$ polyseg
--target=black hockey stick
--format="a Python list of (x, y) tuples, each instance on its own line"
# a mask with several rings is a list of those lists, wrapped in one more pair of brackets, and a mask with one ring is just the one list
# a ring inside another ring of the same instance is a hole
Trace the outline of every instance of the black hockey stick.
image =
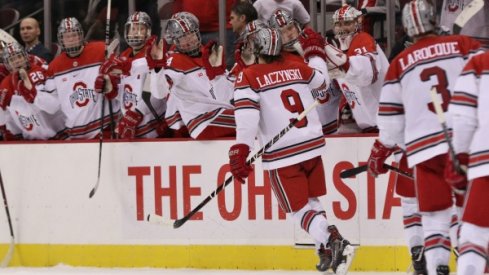
[[(315, 100), (314, 103), (301, 113), (297, 118), (292, 121), (283, 129), (275, 136), (247, 161), (247, 164), (250, 165), (258, 158), (262, 156), (264, 152), (272, 146), (279, 140), (292, 128), (300, 121), (305, 117), (306, 117), (308, 113), (314, 109), (320, 104), (318, 100)], [(226, 179), (224, 183), (220, 185), (198, 205), (182, 218), (177, 220), (173, 223), (173, 227), (176, 229), (182, 226), (186, 222), (218, 194), (228, 185), (232, 182), (234, 177), (231, 175)], [(148, 221), (153, 222), (157, 222), (165, 224), (169, 223), (162, 217), (157, 215), (153, 215), (149, 214), (147, 218)]]
[[(89, 198), (92, 198), (97, 190), (100, 182), (101, 166), (102, 155), (103, 133), (104, 124), (105, 108), (105, 104), (106, 98), (105, 94), (102, 94), (102, 106), (100, 124), (101, 122), (99, 137), (99, 148), (98, 167), (97, 180), (95, 185), (92, 189), (89, 194)], [(106, 19), (105, 42), (105, 51), (106, 59), (108, 54), (110, 27), (111, 0), (108, 0), (107, 13)], [(111, 134), (113, 135), (112, 126), (113, 128), (113, 119), (110, 99), (109, 102), (109, 109), (111, 118)]]
[(11, 239), (8, 251), (6, 255), (0, 264), (1, 267), (7, 267), (9, 264), (12, 258), (14, 250), (15, 244), (14, 239), (14, 235), (11, 218), (10, 215), (8, 204), (5, 190), (2, 176), (0, 171), (0, 185), (5, 209), (9, 227)]
[[(368, 167), (367, 165), (364, 165), (350, 169), (345, 170), (340, 173), (340, 178), (347, 178), (355, 176), (363, 172), (367, 171)], [(384, 167), (401, 175), (408, 178), (413, 179), (413, 175), (396, 167), (387, 164), (383, 164)]]
[(454, 22), (453, 27), (453, 34), (459, 34), (466, 23), (477, 13), (483, 8), (484, 4), (484, 0), (474, 0), (469, 3), (457, 17)]
[[(162, 118), (159, 116), (158, 115), (152, 104), (150, 100), (151, 96), (151, 92), (145, 91), (143, 89), (142, 94), (142, 98), (145, 103), (154, 117), (159, 123), (163, 123)], [(146, 76), (149, 77), (149, 76), (150, 75)]]

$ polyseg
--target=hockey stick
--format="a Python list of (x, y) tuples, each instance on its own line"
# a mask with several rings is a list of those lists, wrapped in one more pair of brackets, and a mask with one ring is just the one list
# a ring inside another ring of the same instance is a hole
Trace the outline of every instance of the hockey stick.
[[(351, 169), (345, 170), (340, 173), (340, 178), (347, 178), (355, 176), (363, 172), (367, 171), (368, 167), (368, 165), (363, 165)], [(384, 168), (386, 168), (403, 176), (412, 179), (414, 179), (413, 175), (410, 173), (402, 170), (396, 167), (387, 164), (383, 164)]]
[(483, 8), (484, 4), (484, 0), (474, 0), (469, 3), (457, 17), (454, 22), (453, 27), (453, 34), (459, 34), (466, 23), (477, 13)]
[(161, 117), (159, 117), (150, 100), (151, 96), (151, 92), (145, 91), (143, 89), (142, 94), (142, 98), (145, 103), (156, 120), (160, 123), (162, 123), (163, 122)]
[[(105, 94), (102, 94), (102, 105), (100, 126), (99, 141), (99, 148), (98, 167), (97, 180), (95, 185), (92, 189), (89, 194), (89, 198), (92, 198), (97, 190), (100, 182), (101, 166), (102, 154), (103, 134), (105, 110), (105, 104), (106, 98)], [(105, 41), (105, 54), (107, 58), (108, 54), (110, 27), (110, 20), (111, 4), (111, 0), (108, 0), (107, 13), (106, 25), (105, 36), (106, 34)], [(111, 115), (111, 131), (113, 136), (113, 117), (111, 107), (111, 103), (109, 99), (109, 108)]]
[(9, 264), (12, 258), (14, 250), (15, 245), (14, 240), (14, 234), (8, 205), (7, 200), (6, 194), (2, 177), (0, 171), (0, 185), (5, 209), (8, 222), (9, 226), (10, 234), (11, 238), (8, 251), (6, 255), (0, 264), (1, 267), (7, 267)]
[[(436, 88), (434, 85), (430, 91), (432, 101), (439, 123), (441, 124), (444, 136), (449, 148), (448, 152), (450, 156), (453, 166), (456, 171), (463, 173), (467, 172), (462, 169), (456, 156), (454, 148), (449, 134), (447, 125), (446, 124), (446, 120), (445, 115), (440, 102)], [(457, 188), (452, 188), (455, 193), (460, 194), (464, 194), (464, 191), (456, 189)]]
[(2, 29), (0, 29), (0, 41), (2, 41), (6, 43), (9, 43), (16, 42), (18, 41), (14, 38), (7, 32)]
[[(292, 121), (283, 129), (266, 144), (247, 161), (247, 165), (251, 165), (255, 160), (263, 155), (265, 151), (269, 149), (272, 146), (279, 140), (293, 127), (300, 121), (305, 117), (306, 117), (308, 113), (314, 109), (320, 104), (318, 100), (315, 100), (313, 104), (312, 104), (300, 114), (297, 118)], [(231, 175), (226, 179), (224, 183), (220, 185), (198, 205), (182, 218), (177, 220), (173, 223), (173, 227), (176, 229), (182, 226), (186, 222), (219, 193), (228, 185), (232, 182), (234, 177)], [(147, 218), (148, 221), (159, 221), (165, 224), (167, 223), (162, 217), (158, 215), (153, 215), (149, 214)]]

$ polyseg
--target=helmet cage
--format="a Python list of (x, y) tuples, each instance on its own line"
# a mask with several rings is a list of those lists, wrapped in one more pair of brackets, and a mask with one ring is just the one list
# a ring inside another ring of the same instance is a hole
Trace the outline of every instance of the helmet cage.
[[(62, 20), (58, 28), (57, 38), (62, 50), (66, 52), (70, 56), (74, 56), (79, 55), (84, 44), (84, 33), (81, 25), (77, 19), (73, 17), (69, 17)], [(75, 37), (78, 37), (78, 43), (75, 39)], [(70, 41), (70, 43), (66, 43), (66, 40)]]
[(280, 32), (278, 30), (269, 28), (264, 28), (259, 30), (251, 36), (253, 51), (256, 58), (261, 55), (272, 56), (280, 56), (282, 44)]
[(200, 53), (201, 41), (200, 31), (196, 22), (187, 18), (175, 18), (168, 21), (165, 33), (166, 38), (170, 40), (172, 44), (176, 46), (177, 51), (191, 56), (195, 56)]
[(139, 49), (143, 47), (146, 41), (151, 35), (151, 20), (148, 14), (144, 12), (138, 11), (131, 15), (128, 19), (125, 25), (124, 37), (128, 45), (133, 48)]
[(3, 56), (3, 62), (5, 66), (10, 72), (14, 72), (19, 70), (19, 69), (23, 68), (28, 70), (30, 68), (29, 63), (28, 54), (22, 46), (16, 42), (12, 42), (6, 44), (3, 49), (2, 58)]

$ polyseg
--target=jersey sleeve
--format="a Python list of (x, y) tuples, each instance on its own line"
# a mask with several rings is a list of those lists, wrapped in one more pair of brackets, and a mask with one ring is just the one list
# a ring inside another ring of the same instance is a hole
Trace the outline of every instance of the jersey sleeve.
[(170, 81), (167, 77), (164, 69), (162, 69), (157, 72), (153, 69), (154, 70), (151, 70), (148, 77), (150, 77), (150, 90), (153, 97), (160, 99), (165, 99), (168, 95), (170, 91), (170, 87), (171, 82), (168, 81)]
[(217, 100), (221, 101), (222, 102), (228, 102), (228, 103), (233, 99), (234, 83), (234, 82), (229, 79), (226, 74), (225, 75), (219, 76), (210, 81), (212, 87)]
[(348, 51), (349, 59), (348, 69), (345, 78), (348, 82), (360, 87), (364, 87), (370, 85), (376, 81), (381, 70), (380, 66), (381, 62), (376, 61), (379, 57), (375, 41), (371, 36), (365, 33), (359, 33), (352, 42)]
[(248, 74), (247, 76), (248, 69), (246, 69), (239, 73), (235, 84), (234, 97), (236, 128), (237, 135), (236, 139), (237, 143), (243, 143), (248, 145), (252, 151), (254, 145), (254, 140), (257, 135), (260, 118), (260, 98), (258, 92), (252, 89), (251, 85), (248, 80)]
[(38, 69), (36, 70), (32, 70), (29, 74), (30, 79), (34, 79), (34, 82), (37, 93), (36, 97), (33, 103), (42, 110), (50, 114), (54, 114), (61, 109), (60, 104), (57, 94), (56, 89), (52, 92), (49, 92), (46, 88), (46, 81), (47, 83), (46, 75), (46, 71), (43, 69)]
[(453, 138), (453, 142), (456, 153), (464, 152), (468, 153), (472, 138), (477, 126), (477, 105), (479, 93), (479, 79), (481, 71), (478, 57), (473, 57), (466, 65), (457, 80), (454, 87), (454, 93), (450, 101), (448, 113), (452, 116), (453, 129), (454, 133)]
[(388, 147), (392, 147), (398, 145), (404, 148), (404, 139), (405, 117), (404, 106), (402, 102), (401, 86), (399, 81), (396, 76), (396, 66), (390, 66), (386, 76), (386, 80), (382, 89), (381, 93), (377, 118), (377, 122), (379, 130), (379, 140)]

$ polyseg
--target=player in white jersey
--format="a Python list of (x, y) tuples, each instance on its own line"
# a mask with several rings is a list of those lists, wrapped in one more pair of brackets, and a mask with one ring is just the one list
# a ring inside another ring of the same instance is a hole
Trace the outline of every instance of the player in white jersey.
[[(45, 87), (48, 92), (56, 95), (59, 99), (62, 110), (66, 117), (66, 123), (67, 133), (70, 139), (91, 139), (96, 138), (100, 131), (102, 121), (105, 128), (106, 135), (109, 136), (110, 132), (111, 115), (109, 111), (109, 105), (106, 99), (104, 107), (104, 117), (101, 119), (102, 109), (102, 94), (95, 92), (94, 86), (95, 80), (99, 74), (99, 68), (101, 64), (105, 59), (103, 42), (85, 42), (82, 27), (76, 18), (70, 17), (62, 20), (58, 28), (58, 42), (62, 49), (62, 53), (55, 58), (49, 65), (47, 72), (47, 78)], [(117, 100), (112, 101), (113, 113), (113, 119), (115, 120), (120, 112), (119, 108), (119, 104)]]
[(57, 98), (48, 93), (44, 90), (45, 74), (45, 70), (31, 62), (24, 48), (16, 42), (6, 44), (3, 53), (3, 58), (6, 66), (11, 73), (0, 83), (1, 103), (0, 120), (4, 120), (0, 124), (5, 125), (11, 134), (20, 135), (26, 140), (42, 139), (63, 138), (64, 120), (64, 116), (60, 109), (59, 102)]
[[(268, 142), (284, 128), (299, 114), (315, 101), (313, 94), (320, 95), (317, 100), (324, 100), (327, 93), (326, 79), (322, 73), (313, 69), (302, 61), (297, 62), (281, 58), (281, 41), (280, 34), (276, 29), (262, 28), (253, 37), (252, 46), (257, 63), (246, 68), (237, 77), (234, 94), (237, 129), (236, 144), (231, 147), (229, 153), (231, 170), (235, 179), (243, 182), (253, 168), (245, 163), (257, 137), (261, 146)], [(292, 216), (293, 220), (303, 228), (317, 242), (331, 249), (331, 265), (336, 274), (346, 274), (353, 252), (353, 248), (346, 239), (342, 238), (336, 227), (328, 224), (318, 197), (326, 194), (323, 164), (321, 157), (325, 144), (318, 113), (312, 112), (302, 120), (262, 155), (263, 168), (268, 171), (273, 191), (281, 208)]]
[(167, 24), (165, 37), (175, 46), (175, 52), (168, 56), (166, 65), (155, 76), (166, 81), (160, 81), (161, 85), (158, 89), (169, 90), (170, 94), (167, 103), (167, 110), (165, 117), (170, 128), (179, 129), (183, 123), (193, 139), (205, 139), (235, 136), (234, 108), (231, 102), (233, 89), (231, 80), (227, 79), (222, 49), (212, 41), (205, 46), (201, 46), (201, 40), (197, 21), (192, 16), (183, 16), (170, 19)]
[[(445, 172), (445, 179), (456, 189), (467, 190), (463, 212), (459, 243), (458, 274), (484, 274), (487, 262), (489, 243), (489, 185), (489, 144), (487, 140), (489, 133), (489, 98), (487, 94), (487, 88), (489, 84), (489, 52), (473, 57), (466, 65), (456, 83), (449, 107), (449, 111), (453, 119), (453, 143), (458, 163), (467, 169), (467, 173), (458, 171), (454, 167), (451, 158), (447, 162)], [(469, 181), (467, 189), (467, 179)]]
[[(431, 101), (430, 90), (435, 87), (443, 100), (443, 109), (446, 110), (456, 78), (460, 72), (470, 55), (480, 51), (480, 43), (466, 36), (437, 36), (435, 32), (435, 15), (433, 7), (424, 0), (416, 0), (408, 3), (403, 10), (403, 24), (409, 36), (413, 38), (414, 44), (398, 55), (392, 62), (386, 75), (384, 86), (382, 90), (377, 120), (380, 132), (379, 139), (374, 144), (368, 162), (369, 173), (376, 175), (387, 172), (383, 165), (384, 161), (395, 150), (396, 145), (405, 148), (409, 167), (414, 167), (416, 195), (422, 216), (427, 269), (429, 274), (448, 274), (448, 263), (450, 252), (449, 230), (452, 216), (453, 191), (443, 178), (443, 168), (448, 147), (440, 124)], [(448, 128), (452, 121), (448, 118)], [(459, 207), (462, 200), (458, 200)]]
[[(345, 55), (331, 45), (323, 41), (325, 41), (320, 35), (315, 33), (309, 28), (302, 30), (299, 23), (286, 11), (279, 9), (273, 13), (269, 21), (269, 26), (278, 30), (281, 32), (283, 53), (281, 58), (293, 60), (300, 62), (307, 62), (309, 66), (320, 71), (327, 79), (328, 86), (330, 82), (328, 71), (329, 65), (324, 67), (324, 59), (330, 60), (330, 57), (337, 58), (336, 55), (338, 53), (346, 58)], [(341, 92), (332, 89), (329, 94), (330, 96), (329, 100), (316, 108), (320, 118), (324, 135), (332, 134), (336, 132), (337, 128), (337, 122), (338, 106), (341, 96)], [(309, 60), (309, 56), (322, 56), (322, 62), (317, 62), (313, 59)], [(300, 45), (299, 38), (301, 34), (310, 38), (301, 40), (308, 44), (306, 45)], [(318, 41), (324, 42), (326, 44), (318, 44)], [(334, 54), (330, 55), (332, 49)], [(312, 39), (313, 35), (317, 38)], [(305, 52), (307, 47), (307, 53)]]
[(375, 132), (377, 124), (376, 120), (376, 116), (380, 94), (385, 74), (389, 65), (387, 58), (372, 36), (365, 32), (361, 31), (361, 27), (362, 13), (350, 5), (345, 4), (339, 9), (334, 12), (333, 19), (335, 36), (338, 40), (340, 45), (340, 49), (345, 52), (348, 57), (344, 64), (337, 64), (345, 73), (344, 78), (337, 78), (339, 86), (343, 92), (345, 103), (340, 105), (340, 114), (349, 113), (350, 109), (356, 124), (352, 125), (344, 124), (341, 120), (339, 133), (352, 132)]
[[(120, 82), (118, 92), (119, 101), (121, 102), (122, 117), (118, 123), (117, 132), (119, 138), (147, 138), (164, 137), (167, 126), (164, 117), (166, 106), (165, 100), (156, 98), (150, 94), (149, 99), (143, 100), (143, 92), (150, 92), (149, 87), (143, 87), (149, 80), (149, 68), (145, 56), (147, 47), (151, 47), (151, 43), (145, 45), (151, 35), (151, 19), (147, 13), (138, 11), (128, 17), (125, 27), (124, 35), (129, 48), (120, 54), (120, 58), (126, 68), (120, 77)], [(114, 64), (114, 68), (118, 66)]]

